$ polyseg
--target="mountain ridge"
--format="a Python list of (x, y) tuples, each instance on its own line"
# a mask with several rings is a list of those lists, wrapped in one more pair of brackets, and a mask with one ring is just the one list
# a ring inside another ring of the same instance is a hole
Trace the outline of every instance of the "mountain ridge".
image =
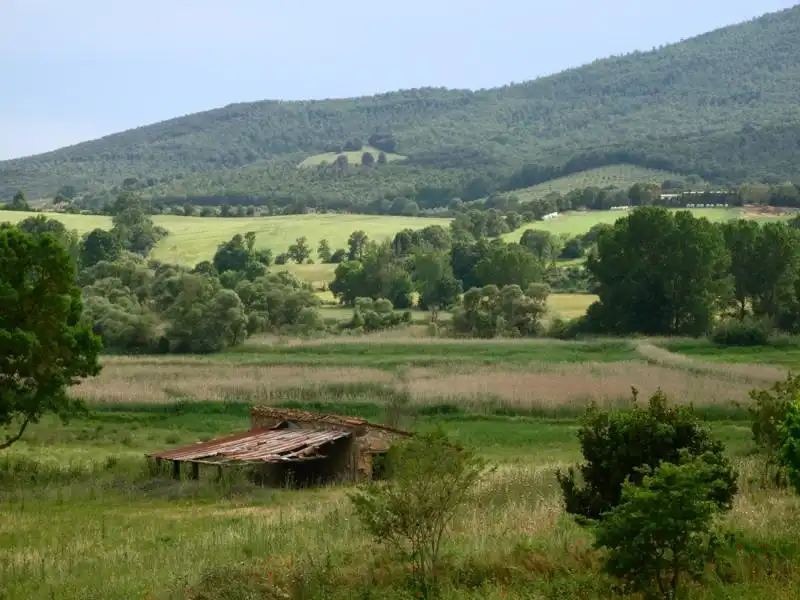
[[(412, 190), (441, 180), (441, 163), (465, 172), (453, 177), (460, 182), (470, 171), (491, 180), (505, 177), (529, 163), (553, 167), (587, 154), (625, 152), (673, 166), (676, 171), (714, 180), (775, 179), (794, 177), (800, 151), (780, 129), (800, 126), (800, 107), (794, 100), (800, 92), (800, 5), (654, 49), (598, 59), (586, 64), (524, 82), (477, 90), (424, 87), (350, 98), (240, 102), (139, 127), (37, 155), (0, 162), (0, 198), (18, 187), (39, 195), (53, 194), (60, 185), (69, 184), (91, 193), (105, 192), (130, 177), (143, 181), (143, 193), (157, 198), (199, 189), (222, 198), (237, 190), (235, 171), (264, 165), (265, 176), (285, 171), (286, 193), (320, 195), (312, 173), (302, 183), (284, 167), (352, 138), (365, 139), (373, 133), (391, 134), (397, 141), (399, 153), (409, 156), (408, 167), (423, 167), (407, 179)], [(258, 197), (261, 187), (252, 182), (242, 191)], [(780, 150), (778, 157), (767, 156), (770, 146)], [(756, 149), (743, 156), (735, 147)], [(395, 166), (390, 176), (404, 178)]]

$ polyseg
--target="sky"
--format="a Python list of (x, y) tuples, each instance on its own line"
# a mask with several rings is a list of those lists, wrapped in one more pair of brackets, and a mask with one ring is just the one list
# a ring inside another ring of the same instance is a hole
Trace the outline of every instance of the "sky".
[(435, 86), (478, 89), (531, 79), (612, 55), (648, 49), (794, 5), (798, 0), (547, 0), (419, 0), (346, 2), (327, 0), (0, 0), (0, 160), (29, 155), (174, 117), (239, 102), (267, 99), (314, 99), (372, 94), (404, 88)]

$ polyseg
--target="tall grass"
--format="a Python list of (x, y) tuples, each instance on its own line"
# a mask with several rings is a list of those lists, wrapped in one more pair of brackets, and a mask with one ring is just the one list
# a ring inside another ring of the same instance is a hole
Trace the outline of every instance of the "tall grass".
[[(140, 467), (131, 459), (109, 461), (98, 455), (88, 468), (44, 475), (43, 467), (16, 466), (17, 471), (30, 474), (14, 493), (0, 495), (0, 573), (6, 598), (53, 599), (205, 598), (211, 600), (238, 598), (413, 598), (406, 567), (371, 542), (354, 518), (342, 487), (301, 491), (258, 489), (241, 480), (176, 482)], [(612, 598), (611, 583), (599, 572), (599, 555), (590, 549), (591, 536), (564, 515), (554, 473), (577, 458), (574, 432), (561, 425), (532, 425), (528, 438), (515, 437), (515, 448), (526, 460), (495, 456), (498, 467), (481, 485), (477, 498), (458, 519), (445, 546), (444, 598)], [(798, 597), (800, 542), (797, 499), (781, 492), (766, 492), (752, 485), (755, 473), (749, 461), (739, 458), (743, 489), (726, 524), (738, 532), (741, 549), (734, 548), (726, 582), (690, 590), (690, 598)], [(730, 435), (730, 426), (720, 426), (719, 433)], [(451, 433), (464, 424), (451, 421)]]
[(431, 407), (445, 404), (466, 410), (491, 409), (517, 414), (574, 415), (592, 402), (608, 406), (631, 396), (631, 387), (636, 387), (644, 397), (661, 388), (675, 401), (718, 410), (746, 401), (751, 388), (768, 384), (785, 376), (782, 370), (755, 366), (742, 373), (717, 366), (701, 370), (692, 364), (684, 365), (652, 360), (653, 364), (633, 361), (615, 362), (563, 363), (531, 362), (524, 364), (490, 365), (468, 364), (436, 369), (413, 367), (403, 369), (408, 381), (401, 381), (396, 372), (368, 367), (347, 367), (260, 365), (230, 361), (173, 357), (165, 359), (108, 357), (99, 377), (88, 380), (72, 390), (76, 396), (93, 403), (162, 403), (210, 401), (232, 401), (269, 404), (291, 400), (357, 404), (374, 401), (385, 405), (390, 395), (401, 391), (410, 395), (410, 405)]

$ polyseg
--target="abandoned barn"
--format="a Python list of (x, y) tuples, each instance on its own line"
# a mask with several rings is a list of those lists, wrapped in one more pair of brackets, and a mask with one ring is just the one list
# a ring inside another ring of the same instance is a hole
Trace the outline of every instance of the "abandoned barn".
[(158, 463), (171, 461), (173, 477), (180, 478), (182, 464), (190, 465), (190, 478), (199, 479), (200, 466), (215, 466), (219, 474), (224, 466), (246, 467), (257, 482), (267, 485), (304, 485), (370, 479), (380, 476), (378, 458), (386, 453), (394, 441), (411, 436), (408, 432), (372, 423), (359, 418), (301, 410), (266, 407), (254, 407), (251, 411), (251, 426), (250, 430), (179, 448), (147, 455)]

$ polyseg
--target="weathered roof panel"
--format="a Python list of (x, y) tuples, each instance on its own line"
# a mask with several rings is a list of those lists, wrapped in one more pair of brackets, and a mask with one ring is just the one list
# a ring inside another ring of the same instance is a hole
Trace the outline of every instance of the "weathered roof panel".
[(379, 424), (373, 423), (361, 418), (335, 414), (288, 408), (279, 408), (267, 406), (256, 406), (251, 409), (251, 415), (280, 420), (303, 422), (314, 422), (338, 425), (345, 427), (362, 427), (385, 431), (403, 436), (410, 436), (409, 432)]
[(154, 453), (149, 456), (156, 458), (181, 461), (252, 462), (281, 462), (299, 460), (310, 457), (322, 445), (350, 436), (352, 432), (344, 430), (323, 430), (261, 429), (247, 431), (181, 448)]

